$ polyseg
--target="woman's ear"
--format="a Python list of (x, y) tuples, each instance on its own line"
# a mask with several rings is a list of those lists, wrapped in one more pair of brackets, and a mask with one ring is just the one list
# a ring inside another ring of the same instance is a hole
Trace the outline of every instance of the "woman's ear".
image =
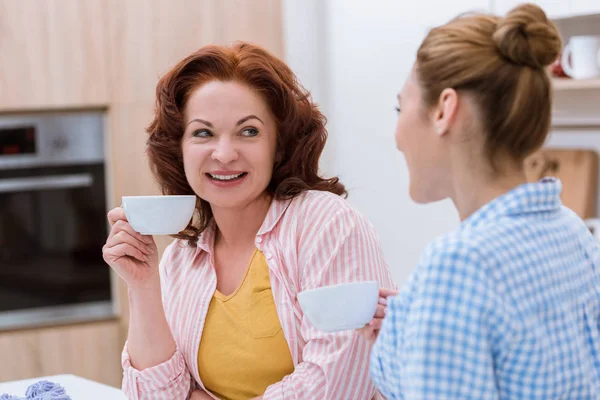
[(458, 93), (453, 88), (446, 88), (441, 93), (439, 97), (438, 102), (433, 111), (433, 123), (435, 131), (438, 135), (443, 136), (448, 132), (456, 114), (458, 106)]

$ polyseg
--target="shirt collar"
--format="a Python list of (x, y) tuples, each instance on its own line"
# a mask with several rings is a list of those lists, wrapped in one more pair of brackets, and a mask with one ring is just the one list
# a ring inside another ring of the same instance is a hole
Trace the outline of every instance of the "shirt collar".
[(552, 211), (559, 209), (562, 205), (560, 196), (562, 191), (562, 185), (561, 181), (555, 178), (549, 177), (534, 183), (529, 183), (523, 184), (489, 202), (474, 213), (462, 223), (462, 227), (475, 227), (484, 222), (504, 216), (510, 216)]

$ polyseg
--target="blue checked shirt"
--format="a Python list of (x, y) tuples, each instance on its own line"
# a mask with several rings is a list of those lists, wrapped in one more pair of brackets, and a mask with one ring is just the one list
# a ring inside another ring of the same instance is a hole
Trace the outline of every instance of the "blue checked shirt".
[(434, 241), (424, 250), (420, 263), (399, 295), (389, 300), (387, 315), (371, 355), (371, 373), (376, 385), (387, 399), (600, 399), (600, 246), (579, 217), (560, 202), (561, 182), (554, 179), (545, 179), (540, 182), (522, 185), (487, 204), (462, 223), (459, 229)]

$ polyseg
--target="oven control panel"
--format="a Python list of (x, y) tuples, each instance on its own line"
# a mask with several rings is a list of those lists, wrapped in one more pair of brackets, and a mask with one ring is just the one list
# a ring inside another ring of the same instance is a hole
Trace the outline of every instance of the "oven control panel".
[(59, 112), (55, 113), (24, 115), (6, 115), (0, 116), (0, 169), (17, 168), (26, 168), (51, 165), (71, 165), (99, 163), (104, 161), (104, 114), (100, 112)]

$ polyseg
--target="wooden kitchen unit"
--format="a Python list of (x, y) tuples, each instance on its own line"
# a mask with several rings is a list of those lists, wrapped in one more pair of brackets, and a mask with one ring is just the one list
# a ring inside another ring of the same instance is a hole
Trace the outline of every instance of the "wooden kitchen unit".
[(46, 109), (88, 108), (106, 107), (108, 103), (107, 66), (107, 9), (105, 0), (0, 0), (0, 52), (2, 59), (0, 70), (0, 111), (24, 111)]
[[(150, 172), (145, 153), (146, 128), (151, 121), (154, 106), (156, 82), (179, 60), (205, 44), (225, 44), (238, 40), (250, 41), (264, 46), (279, 56), (283, 56), (282, 0), (183, 0), (175, 2), (167, 0), (0, 0), (0, 53), (3, 57), (0, 72), (0, 114), (84, 109), (105, 109), (107, 205), (109, 209), (120, 205), (122, 196), (157, 194), (158, 189)], [(0, 382), (34, 377), (69, 373), (118, 387), (121, 381), (120, 355), (128, 327), (128, 311), (125, 285), (113, 273), (113, 292), (119, 311), (115, 319), (88, 323), (0, 331)], [(167, 237), (156, 237), (161, 251), (172, 241)]]
[(0, 353), (2, 361), (0, 365), (0, 381), (5, 381), (59, 374), (72, 374), (96, 381), (114, 386), (119, 386), (122, 378), (122, 371), (120, 365), (120, 355), (118, 349), (120, 345), (119, 323), (116, 319), (111, 321), (107, 321), (14, 331), (0, 334)]

